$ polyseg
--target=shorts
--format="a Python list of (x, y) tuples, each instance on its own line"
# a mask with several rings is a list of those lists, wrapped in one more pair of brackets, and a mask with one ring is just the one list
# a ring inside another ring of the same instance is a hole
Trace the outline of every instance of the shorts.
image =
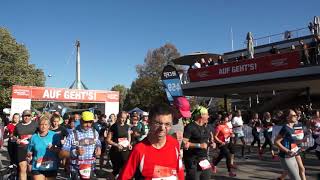
[(232, 142), (229, 142), (227, 146), (229, 150), (229, 151), (231, 154), (235, 154), (235, 151), (234, 146)]
[(27, 151), (27, 147), (17, 147), (17, 152), (16, 150), (17, 154), (17, 163), (19, 163), (25, 161), (26, 161)]
[(242, 131), (240, 132), (235, 132), (234, 135), (235, 133), (235, 138), (243, 138), (244, 136), (244, 132)]
[(57, 175), (57, 171), (44, 171), (36, 170), (32, 170), (31, 173), (33, 175), (44, 175), (46, 177), (56, 177)]

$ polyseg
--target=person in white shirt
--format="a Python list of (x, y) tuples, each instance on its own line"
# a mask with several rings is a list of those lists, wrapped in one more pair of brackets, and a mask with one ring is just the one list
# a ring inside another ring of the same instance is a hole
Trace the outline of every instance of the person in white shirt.
[(198, 59), (194, 64), (193, 63), (192, 69), (196, 69), (201, 68), (201, 65)]
[(234, 144), (236, 144), (238, 139), (240, 139), (242, 143), (242, 157), (244, 157), (244, 152), (246, 144), (244, 137), (243, 124), (243, 120), (241, 115), (241, 111), (239, 109), (236, 113), (236, 116), (233, 118), (231, 124), (232, 122), (233, 130), (235, 135), (234, 140)]
[[(236, 166), (234, 162), (234, 158), (235, 150), (233, 144), (233, 142), (230, 142), (229, 146), (229, 150), (231, 155), (231, 161), (230, 163), (232, 168), (236, 168)], [(229, 127), (231, 132), (233, 132), (233, 126), (231, 120), (233, 119), (233, 115), (232, 112), (228, 112), (228, 120), (229, 120), (226, 125)], [(234, 137), (234, 133), (232, 133), (232, 139), (234, 139), (235, 135)]]

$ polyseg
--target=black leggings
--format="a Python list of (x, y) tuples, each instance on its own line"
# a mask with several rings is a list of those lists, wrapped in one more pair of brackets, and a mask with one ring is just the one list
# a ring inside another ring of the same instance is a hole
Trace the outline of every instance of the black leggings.
[(235, 154), (234, 144), (231, 142), (230, 142), (227, 144), (226, 145), (229, 150), (230, 154)]
[(226, 159), (226, 163), (228, 171), (229, 173), (231, 170), (231, 155), (229, 150), (227, 146), (225, 145), (223, 145), (219, 147), (220, 151), (219, 155), (216, 160), (215, 160), (213, 164), (215, 165), (213, 166), (217, 166), (218, 164), (223, 158), (224, 156)]
[(110, 158), (112, 163), (113, 169), (112, 175), (113, 174), (115, 177), (118, 173), (119, 174), (121, 168), (123, 167), (129, 156), (129, 152), (130, 153), (127, 149), (127, 151), (122, 151), (120, 152), (114, 149), (113, 148), (110, 152)]
[(257, 142), (259, 150), (261, 146), (260, 142), (261, 143), (259, 135), (259, 133), (255, 131), (252, 131), (253, 138), (254, 138), (251, 144), (251, 146), (255, 146), (253, 145)]
[(273, 149), (273, 144), (271, 139), (272, 137), (272, 132), (268, 132), (264, 134), (265, 141), (263, 145), (262, 144), (262, 149), (265, 149), (268, 144), (269, 146), (270, 151), (274, 150)]
[(210, 179), (210, 174), (211, 176), (210, 169), (202, 170), (197, 167), (197, 166), (196, 164), (195, 168), (186, 169), (186, 175), (185, 179), (188, 180), (206, 180)]
[(16, 146), (16, 142), (11, 142), (9, 139), (8, 144), (8, 151), (10, 159), (10, 164), (16, 164), (17, 166), (17, 154), (16, 150), (17, 152)]

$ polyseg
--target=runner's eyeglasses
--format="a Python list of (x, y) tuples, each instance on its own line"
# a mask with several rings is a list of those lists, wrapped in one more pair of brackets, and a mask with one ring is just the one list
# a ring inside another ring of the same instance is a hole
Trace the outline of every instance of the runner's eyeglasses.
[(157, 122), (153, 122), (153, 125), (157, 127), (163, 126), (163, 125), (167, 128), (171, 127), (172, 125), (172, 123), (163, 123)]

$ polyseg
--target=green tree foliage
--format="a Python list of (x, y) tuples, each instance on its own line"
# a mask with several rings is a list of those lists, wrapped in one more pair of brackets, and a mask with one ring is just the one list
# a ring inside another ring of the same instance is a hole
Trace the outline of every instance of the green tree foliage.
[(132, 84), (124, 103), (124, 109), (129, 110), (135, 107), (138, 107), (146, 111), (155, 103), (162, 103), (167, 101), (166, 97), (161, 80), (161, 74), (165, 66), (171, 62), (171, 60), (176, 58), (180, 56), (180, 54), (174, 45), (168, 43), (161, 47), (153, 50), (149, 50), (144, 61), (144, 64), (136, 66), (136, 70), (138, 75), (138, 77)]
[(120, 104), (119, 107), (121, 111), (123, 109), (124, 101), (127, 95), (128, 89), (123, 85), (121, 85), (119, 84), (114, 86), (110, 89), (113, 91), (119, 91), (120, 97), (119, 102)]
[(164, 91), (162, 87), (162, 83), (159, 80), (152, 77), (145, 77), (143, 78), (139, 78), (135, 80), (132, 84), (129, 92), (128, 93), (124, 103), (125, 105), (124, 109), (125, 108), (126, 110), (130, 110), (136, 107), (138, 107), (143, 110), (148, 111), (152, 105), (156, 104), (157, 103), (166, 102), (166, 97)]
[(140, 65), (137, 65), (136, 70), (139, 78), (147, 77), (160, 78), (163, 69), (167, 64), (171, 63), (171, 60), (179, 57), (181, 55), (173, 44), (168, 43), (163, 46), (159, 48), (153, 50), (149, 50), (144, 61), (144, 64)]
[(41, 69), (37, 69), (34, 64), (29, 64), (29, 54), (27, 49), (24, 44), (20, 44), (13, 38), (8, 30), (0, 27), (0, 108), (10, 106), (11, 100), (11, 95), (12, 85), (35, 86), (43, 86), (45, 82), (45, 77), (43, 72)]

